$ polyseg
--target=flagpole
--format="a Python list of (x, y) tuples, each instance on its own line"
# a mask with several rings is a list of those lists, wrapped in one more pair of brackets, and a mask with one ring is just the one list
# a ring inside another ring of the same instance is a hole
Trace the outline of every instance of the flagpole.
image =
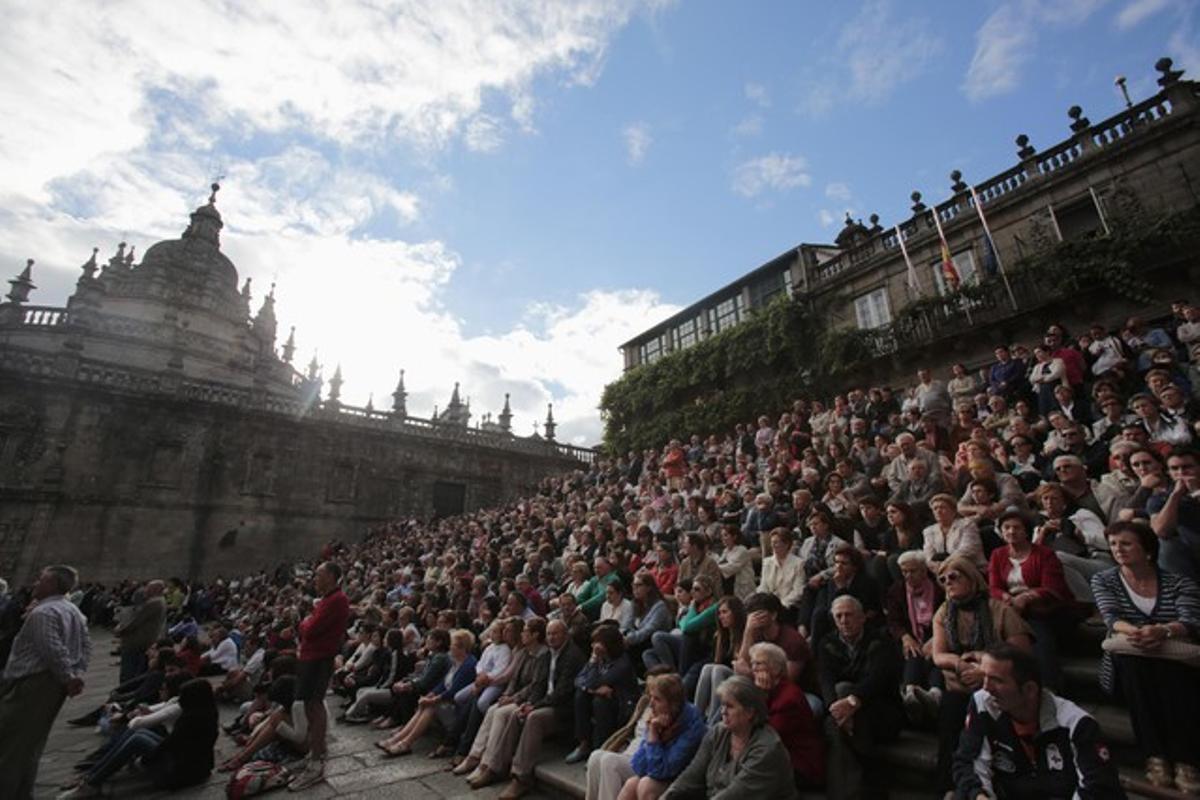
[[(938, 209), (935, 204), (931, 211), (940, 242), (941, 248), (942, 268), (944, 279), (951, 276), (945, 274), (947, 263), (955, 273), (954, 277), (957, 284), (953, 289), (956, 293), (961, 287), (961, 276), (957, 275), (957, 269), (953, 262), (945, 235), (940, 220)], [(968, 301), (961, 297), (962, 302), (961, 306), (965, 313), (969, 325), (973, 326), (973, 322)]]
[(999, 251), (983, 211), (982, 205), (974, 188), (968, 187), (974, 205), (995, 258), (1012, 307), (1014, 311), (1018, 311), (1018, 305)]
[(910, 290), (917, 298), (923, 297), (919, 284), (915, 268), (908, 253), (900, 227), (897, 224), (894, 228), (898, 243), (903, 255), (907, 268), (908, 285)]

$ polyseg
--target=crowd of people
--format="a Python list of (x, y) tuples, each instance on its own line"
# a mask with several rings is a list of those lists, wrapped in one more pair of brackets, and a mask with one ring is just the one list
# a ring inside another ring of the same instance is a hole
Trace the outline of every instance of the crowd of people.
[[(1036, 346), (998, 345), (994, 362), (974, 372), (956, 363), (945, 381), (922, 368), (913, 387), (855, 388), (829, 402), (799, 399), (786, 411), (721, 434), (680, 438), (658, 449), (599, 459), (588, 469), (547, 480), (518, 502), (432, 522), (396, 521), (351, 544), (331, 543), (317, 559), (199, 585), (177, 581), (76, 586), (68, 569), (49, 569), (33, 592), (0, 599), (0, 621), (16, 618), (0, 708), (0, 781), (19, 755), (28, 771), (31, 743), (17, 754), (8, 722), (21, 704), (12, 682), (39, 680), (57, 701), (77, 690), (87, 656), (64, 639), (78, 609), (94, 624), (116, 623), (122, 679), (107, 703), (71, 721), (105, 731), (106, 745), (86, 757), (70, 797), (93, 796), (122, 766), (140, 758), (160, 785), (182, 785), (218, 769), (284, 781), (298, 791), (322, 780), (328, 726), (370, 725), (384, 758), (408, 757), (422, 740), (474, 789), (507, 780), (505, 800), (527, 794), (548, 737), (568, 742), (567, 762), (586, 764), (588, 798), (731, 797), (743, 791), (780, 799), (818, 788), (834, 799), (884, 796), (879, 750), (908, 726), (936, 732), (938, 791), (962, 797), (1124, 796), (1097, 722), (1063, 694), (1062, 648), (1100, 633), (1099, 682), (1128, 711), (1150, 783), (1200, 795), (1200, 456), (1192, 443), (1200, 434), (1200, 308), (1178, 302), (1172, 319), (1151, 327), (1132, 317), (1116, 333), (1097, 326), (1075, 337), (1055, 323)], [(234, 756), (215, 764), (216, 703), (237, 703)], [(55, 622), (56, 661), (37, 670), (30, 640), (47, 634), (42, 618)], [(288, 778), (270, 765), (295, 764)]]

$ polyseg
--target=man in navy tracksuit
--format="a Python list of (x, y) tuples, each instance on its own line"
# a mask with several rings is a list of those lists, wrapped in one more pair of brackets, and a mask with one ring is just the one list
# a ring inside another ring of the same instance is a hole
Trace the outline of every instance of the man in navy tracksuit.
[(1078, 798), (1092, 800), (1126, 797), (1107, 747), (1101, 742), (1099, 723), (1079, 707), (1041, 687), (1035, 658), (1026, 652), (1002, 643), (988, 650), (983, 659), (984, 685), (972, 698), (965, 729), (952, 765), (957, 800), (996, 798), (1000, 800), (1044, 800), (1050, 798)]

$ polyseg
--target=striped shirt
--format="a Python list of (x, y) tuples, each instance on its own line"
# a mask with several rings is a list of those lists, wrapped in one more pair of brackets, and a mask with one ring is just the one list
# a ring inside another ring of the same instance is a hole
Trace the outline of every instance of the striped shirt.
[(9, 660), (3, 675), (6, 680), (14, 680), (47, 671), (51, 672), (59, 681), (66, 683), (69, 679), (84, 676), (92, 650), (85, 616), (61, 595), (53, 595), (40, 601), (28, 614), (14, 641)]
[[(1139, 626), (1180, 622), (1187, 627), (1192, 640), (1200, 640), (1200, 587), (1188, 577), (1158, 570), (1158, 590), (1153, 610), (1148, 615), (1138, 608), (1121, 578), (1119, 567), (1114, 567), (1092, 576), (1091, 585), (1097, 608), (1111, 634), (1115, 622), (1122, 621)], [(1101, 685), (1106, 691), (1113, 692), (1115, 683), (1111, 653), (1103, 652), (1100, 674)]]

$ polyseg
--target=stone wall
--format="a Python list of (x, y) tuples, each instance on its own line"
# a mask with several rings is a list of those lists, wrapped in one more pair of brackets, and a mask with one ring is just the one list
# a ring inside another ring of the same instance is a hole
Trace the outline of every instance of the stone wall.
[(310, 557), (329, 539), (357, 540), (374, 524), (404, 516), (430, 517), (434, 511), (434, 485), (439, 482), (462, 486), (466, 509), (489, 506), (516, 495), (542, 477), (579, 466), (547, 444), (543, 453), (525, 443), (523, 452), (448, 437), (420, 436), (382, 426), (355, 425), (318, 416), (305, 418), (189, 400), (117, 392), (68, 381), (0, 373), (0, 576), (26, 580), (45, 563), (66, 562), (79, 566), (85, 581), (157, 576), (209, 577), (239, 573), (292, 557)]

